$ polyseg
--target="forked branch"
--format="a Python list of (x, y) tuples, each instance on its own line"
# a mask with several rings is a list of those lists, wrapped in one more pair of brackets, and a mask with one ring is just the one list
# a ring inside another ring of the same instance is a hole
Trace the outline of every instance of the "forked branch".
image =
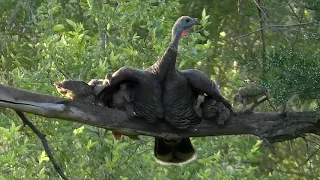
[(25, 126), (26, 125), (30, 127), (30, 128), (39, 138), (40, 139), (46, 153), (49, 158), (55, 169), (58, 173), (62, 179), (67, 180), (69, 179), (65, 176), (65, 175), (61, 167), (57, 162), (54, 157), (48, 144), (48, 142), (46, 138), (46, 135), (39, 131), (26, 117), (21, 111), (16, 111), (16, 112), (23, 122)]

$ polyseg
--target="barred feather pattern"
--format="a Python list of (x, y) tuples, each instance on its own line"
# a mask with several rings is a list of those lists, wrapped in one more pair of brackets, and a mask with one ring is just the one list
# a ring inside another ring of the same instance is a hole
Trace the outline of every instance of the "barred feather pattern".
[(188, 83), (186, 79), (182, 76), (181, 76), (177, 70), (169, 72), (166, 78), (164, 88), (165, 86), (164, 93), (164, 100), (165, 120), (175, 127), (180, 129), (184, 129), (188, 128), (193, 125), (195, 125), (201, 122), (201, 118), (197, 114), (193, 107), (196, 105), (197, 99), (198, 94), (195, 93), (192, 89), (193, 89)]
[(163, 119), (164, 118), (164, 114), (163, 105), (161, 102), (162, 97), (161, 90), (162, 89), (159, 81), (157, 80), (153, 80), (155, 81), (149, 81), (141, 82), (141, 84), (137, 85), (134, 90), (134, 101), (132, 101), (135, 113), (139, 116), (144, 118), (149, 122), (155, 122), (159, 119)]
[(129, 97), (129, 102), (125, 102), (132, 104), (134, 112), (137, 116), (144, 118), (148, 122), (155, 122), (160, 119), (164, 118), (164, 113), (162, 99), (162, 87), (161, 82), (158, 76), (154, 74), (149, 70), (140, 70), (126, 67), (122, 67), (117, 71), (113, 74), (109, 85), (105, 89), (100, 92), (98, 96), (110, 107), (112, 104), (110, 99), (110, 95), (118, 92), (121, 84), (130, 83), (137, 84), (128, 89), (124, 95), (124, 98), (128, 99)]

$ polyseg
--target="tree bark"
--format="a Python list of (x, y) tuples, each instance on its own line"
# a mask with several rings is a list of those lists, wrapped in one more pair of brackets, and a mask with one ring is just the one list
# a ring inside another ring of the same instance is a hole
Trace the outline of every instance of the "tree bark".
[(166, 138), (196, 137), (207, 136), (233, 135), (248, 134), (255, 135), (271, 143), (293, 139), (302, 136), (306, 133), (320, 133), (319, 112), (292, 112), (284, 114), (270, 112), (238, 113), (231, 116), (224, 126), (218, 126), (214, 120), (204, 120), (199, 124), (191, 128), (184, 130), (177, 129), (164, 122), (152, 123), (148, 123), (141, 119), (129, 120), (125, 112), (104, 107), (100, 107), (75, 101), (70, 101), (61, 98), (32, 92), (0, 84), (0, 106), (39, 115), (50, 118), (62, 119), (117, 131), (118, 132), (129, 135), (143, 135)]

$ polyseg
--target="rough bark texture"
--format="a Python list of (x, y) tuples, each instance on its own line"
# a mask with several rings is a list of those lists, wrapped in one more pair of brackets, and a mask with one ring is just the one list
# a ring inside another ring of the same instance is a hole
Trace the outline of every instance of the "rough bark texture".
[(129, 120), (125, 112), (113, 109), (98, 107), (80, 102), (72, 101), (69, 103), (60, 103), (67, 100), (60, 98), (36, 93), (0, 84), (0, 106), (52, 118), (63, 119), (108, 129), (115, 130), (124, 134), (136, 134), (167, 138), (195, 137), (206, 136), (232, 135), (247, 134), (255, 135), (271, 143), (283, 141), (302, 136), (306, 133), (320, 133), (319, 112), (292, 112), (285, 114), (265, 112), (245, 113), (238, 113), (232, 116), (228, 122), (222, 127), (217, 126), (215, 121), (204, 120), (199, 124), (191, 128), (185, 130), (181, 130), (174, 128), (165, 122), (153, 123), (148, 123), (141, 119)]

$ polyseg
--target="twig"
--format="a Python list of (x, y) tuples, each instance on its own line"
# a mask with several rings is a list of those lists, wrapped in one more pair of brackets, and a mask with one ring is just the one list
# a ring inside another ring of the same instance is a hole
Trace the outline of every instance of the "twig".
[(276, 156), (276, 154), (277, 156), (276, 151), (272, 143), (270, 143), (270, 142), (267, 138), (263, 137), (260, 137), (260, 138), (264, 143), (266, 147), (270, 149), (272, 153)]
[(305, 162), (301, 163), (298, 167), (300, 167), (307, 163), (320, 149), (320, 147), (318, 147), (307, 159)]
[(119, 6), (120, 8), (120, 4), (121, 3), (117, 2), (117, 6), (114, 8), (114, 12), (118, 12)]
[(300, 137), (305, 141), (306, 145), (306, 149), (308, 155), (309, 153), (309, 144), (307, 140), (305, 135)]
[[(294, 16), (295, 16), (299, 23), (300, 22), (301, 24), (302, 20), (302, 19), (304, 15), (304, 13), (301, 14), (301, 18), (300, 18), (294, 9), (294, 7), (290, 4), (291, 3), (287, 0), (287, 3)], [(298, 30), (295, 35), (295, 37), (293, 43), (295, 44), (296, 41), (298, 37), (298, 32), (299, 34)], [(304, 12), (303, 10), (302, 12)]]
[(299, 17), (296, 13), (294, 9), (288, 0), (287, 1), (287, 3), (291, 11), (292, 11), (294, 16), (296, 17), (299, 22), (301, 22)]
[(20, 111), (15, 110), (15, 111), (21, 119), (25, 125), (29, 126), (32, 131), (38, 136), (41, 141), (45, 151), (49, 158), (55, 169), (58, 173), (62, 179), (67, 180), (69, 179), (64, 175), (62, 168), (58, 165), (58, 164), (54, 158), (54, 157), (48, 145), (48, 143), (46, 139), (46, 135), (41, 132), (26, 118), (24, 114)]
[(311, 21), (306, 23), (302, 23), (287, 25), (272, 25), (268, 26), (267, 25), (268, 29), (270, 28), (271, 29), (285, 29), (294, 28), (302, 26), (309, 25), (315, 22)]
[(320, 144), (318, 142), (308, 139), (306, 139), (306, 140), (319, 146), (320, 148)]
[[(320, 140), (319, 136), (320, 138), (320, 135), (316, 134), (316, 135), (313, 133), (308, 133), (308, 135), (313, 137), (314, 138)], [(319, 146), (320, 146), (320, 145), (319, 144)]]
[(269, 97), (265, 96), (263, 98), (255, 102), (254, 103), (251, 107), (244, 111), (247, 112), (251, 112), (258, 106), (263, 102), (269, 99), (267, 98)]
[(320, 51), (319, 49), (318, 51), (313, 54), (312, 57), (313, 57), (319, 53)]
[[(255, 0), (254, 1), (259, 11), (263, 13), (265, 17), (271, 21), (272, 25), (275, 25), (275, 21), (274, 20), (270, 18), (268, 11), (266, 11), (266, 8), (262, 6), (261, 5), (259, 2), (259, 0), (258, 1), (258, 2)], [(288, 37), (280, 30), (282, 29), (276, 29), (286, 40), (292, 47), (292, 44)], [(260, 19), (261, 21), (261, 16)]]
[[(260, 0), (254, 0), (255, 3), (258, 10), (261, 12), (261, 11), (263, 11), (260, 5)], [(260, 16), (260, 15), (259, 15)], [(260, 17), (261, 18), (261, 17)]]
[(260, 5), (260, 0), (254, 0), (254, 1), (256, 5), (259, 17), (260, 20), (259, 20), (261, 31), (260, 30), (261, 37), (262, 53), (262, 69), (263, 73), (265, 71), (266, 61), (266, 47), (265, 42), (264, 29), (262, 29), (264, 26), (265, 19), (263, 15), (262, 17), (262, 13), (263, 11)]
[(117, 166), (120, 167), (121, 167), (127, 163), (136, 153), (138, 149), (138, 148), (137, 146), (133, 153), (132, 152), (126, 160), (123, 160), (125, 161), (121, 164)]
[(230, 39), (233, 41), (234, 41), (239, 39), (250, 35), (260, 31), (263, 30), (270, 30), (268, 29), (274, 30), (285, 29), (283, 30), (287, 29), (294, 28), (298, 27), (312, 24), (314, 22), (310, 22), (306, 23), (302, 23), (289, 25), (272, 25), (263, 27), (243, 35), (233, 38)]
[[(268, 19), (271, 21), (272, 25), (275, 25), (276, 24), (274, 20), (270, 18), (269, 13), (264, 10), (262, 10), (262, 11), (267, 18)], [(289, 39), (282, 31), (283, 30), (277, 29), (278, 32), (285, 38), (288, 43), (292, 46), (292, 43)]]
[[(67, 72), (63, 72), (62, 69), (59, 68), (55, 62), (54, 65), (58, 72), (60, 72), (66, 79), (70, 79), (71, 77), (71, 75)], [(53, 61), (55, 60), (60, 61), (59, 59), (54, 58), (53, 54), (52, 56), (51, 54), (50, 56)], [(63, 65), (65, 65), (63, 61), (61, 61)]]
[[(292, 141), (291, 139), (290, 141), (288, 141), (290, 152), (295, 161), (296, 164), (299, 164), (297, 157), (295, 155), (292, 150), (292, 144), (293, 146)], [(300, 172), (305, 173), (304, 169), (302, 167), (296, 166), (298, 167)]]
[(270, 101), (269, 97), (267, 100), (269, 104), (270, 107), (276, 112), (278, 112), (277, 108), (274, 106), (273, 107), (273, 103)]

